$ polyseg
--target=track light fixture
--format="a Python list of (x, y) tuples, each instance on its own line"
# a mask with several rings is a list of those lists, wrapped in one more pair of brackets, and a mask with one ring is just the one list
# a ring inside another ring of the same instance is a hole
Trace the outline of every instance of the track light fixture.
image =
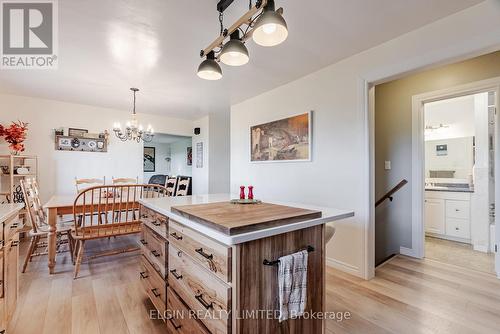
[[(220, 35), (206, 48), (200, 52), (200, 57), (207, 57), (200, 65), (198, 69), (198, 76), (204, 79), (211, 80), (219, 80), (222, 76), (222, 71), (218, 63), (219, 61), (227, 65), (234, 66), (240, 66), (249, 62), (249, 54), (245, 44), (248, 39), (252, 38), (256, 44), (263, 46), (275, 46), (285, 41), (288, 35), (288, 31), (286, 22), (282, 15), (283, 8), (275, 9), (275, 0), (258, 0), (254, 2), (250, 0), (249, 10), (228, 28), (224, 28), (223, 19), (223, 12), (231, 5), (234, 0), (220, 0), (217, 5), (217, 9), (219, 13)], [(229, 41), (225, 44), (225, 40), (229, 35)]]

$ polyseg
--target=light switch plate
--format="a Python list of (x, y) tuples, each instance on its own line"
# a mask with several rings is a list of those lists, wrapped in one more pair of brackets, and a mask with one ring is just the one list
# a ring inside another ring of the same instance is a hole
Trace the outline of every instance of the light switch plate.
[(384, 166), (385, 166), (385, 170), (391, 170), (391, 161), (385, 161)]

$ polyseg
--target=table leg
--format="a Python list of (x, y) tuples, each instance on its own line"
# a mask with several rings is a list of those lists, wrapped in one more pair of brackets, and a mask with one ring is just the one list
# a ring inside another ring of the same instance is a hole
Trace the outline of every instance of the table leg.
[(48, 208), (48, 222), (49, 226), (48, 239), (48, 266), (50, 274), (54, 274), (54, 270), (56, 262), (56, 232), (57, 212), (57, 208)]

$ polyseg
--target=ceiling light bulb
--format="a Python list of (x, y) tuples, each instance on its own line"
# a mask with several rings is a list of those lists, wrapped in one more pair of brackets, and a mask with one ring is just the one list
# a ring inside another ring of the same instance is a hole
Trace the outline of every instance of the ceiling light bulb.
[(252, 33), (253, 40), (258, 44), (262, 46), (274, 46), (279, 44), (286, 40), (288, 33), (287, 25), (285, 20), (279, 13), (275, 11), (275, 7), (274, 0), (269, 0), (266, 6), (264, 7), (263, 12), (257, 20)]
[(211, 52), (207, 54), (207, 59), (204, 60), (199, 66), (197, 74), (200, 78), (207, 80), (218, 80), (222, 78), (222, 71), (219, 65), (215, 60), (215, 55), (213, 51), (211, 51)]
[(241, 66), (247, 64), (249, 61), (249, 56), (247, 48), (241, 40), (239, 36), (239, 31), (237, 30), (231, 34), (230, 41), (225, 44), (221, 52), (220, 57), (221, 62), (227, 65), (232, 66)]
[(277, 29), (276, 24), (266, 24), (262, 26), (262, 29), (265, 34), (273, 34)]

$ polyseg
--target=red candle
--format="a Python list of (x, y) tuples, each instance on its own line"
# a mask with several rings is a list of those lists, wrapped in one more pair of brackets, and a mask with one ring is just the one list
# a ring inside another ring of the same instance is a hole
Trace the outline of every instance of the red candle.
[(248, 186), (249, 190), (248, 194), (248, 198), (249, 200), (253, 200), (254, 196), (253, 198), (253, 186)]
[(245, 199), (245, 186), (240, 186), (240, 199)]

